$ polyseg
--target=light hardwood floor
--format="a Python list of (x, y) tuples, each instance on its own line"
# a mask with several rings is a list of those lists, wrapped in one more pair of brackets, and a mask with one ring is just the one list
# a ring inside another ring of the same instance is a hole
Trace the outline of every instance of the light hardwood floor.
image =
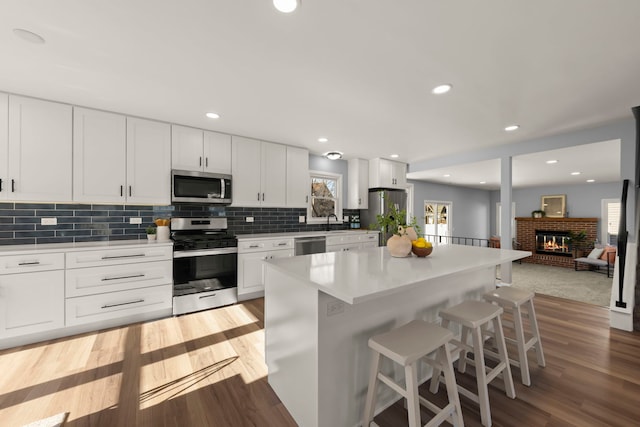
[[(288, 427), (296, 424), (266, 382), (266, 367), (263, 360), (263, 300), (259, 299), (228, 307), (0, 351), (0, 425), (8, 427), (17, 426), (64, 411), (70, 411), (67, 426), (277, 426)], [(519, 372), (514, 370), (517, 398), (512, 401), (494, 385), (489, 388), (494, 426), (640, 426), (640, 334), (608, 329), (608, 311), (603, 308), (540, 295), (535, 301), (547, 363), (547, 368), (538, 368), (532, 353), (532, 387), (521, 386)], [(396, 404), (375, 419), (381, 427), (395, 427), (405, 425), (406, 416), (401, 404)], [(466, 426), (480, 426), (477, 406), (461, 397)], [(474, 383), (470, 375), (461, 375), (457, 381), (467, 385)], [(424, 385), (421, 394), (430, 393)], [(437, 396), (444, 400), (444, 389)]]

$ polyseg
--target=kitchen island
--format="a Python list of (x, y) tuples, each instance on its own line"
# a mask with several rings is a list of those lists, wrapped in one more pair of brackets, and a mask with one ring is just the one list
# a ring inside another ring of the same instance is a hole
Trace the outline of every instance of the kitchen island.
[[(394, 328), (417, 318), (436, 322), (438, 310), (469, 299), (479, 299), (483, 293), (495, 287), (495, 266), (529, 256), (530, 252), (456, 245), (435, 247), (433, 253), (425, 258), (410, 257), (393, 259), (385, 246), (355, 251), (317, 254), (267, 261), (265, 271), (265, 355), (268, 368), (268, 381), (300, 427), (354, 427), (359, 425), (366, 395), (370, 354), (367, 343), (369, 337)], [(397, 400), (398, 396), (383, 386), (378, 401), (378, 411)], [(430, 372), (424, 371), (422, 377), (426, 380)]]

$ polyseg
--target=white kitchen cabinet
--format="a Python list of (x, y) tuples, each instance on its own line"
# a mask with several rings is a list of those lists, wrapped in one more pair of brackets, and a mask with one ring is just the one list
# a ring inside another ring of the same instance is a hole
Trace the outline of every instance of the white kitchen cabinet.
[(171, 133), (169, 124), (149, 120), (134, 118), (127, 118), (126, 159), (126, 202), (134, 204), (155, 204), (168, 205), (172, 202), (170, 196), (171, 186)]
[(286, 207), (286, 146), (242, 137), (233, 137), (232, 142), (233, 206)]
[(341, 233), (337, 235), (329, 235), (326, 239), (326, 252), (346, 251), (355, 250), (373, 247), (377, 247), (378, 245), (379, 233), (375, 232), (369, 233), (355, 233), (351, 234), (345, 233), (346, 234)]
[(263, 261), (276, 258), (290, 257), (294, 255), (293, 238), (282, 238), (278, 239), (268, 239), (239, 241), (238, 246), (238, 301), (255, 298), (262, 296), (264, 292), (264, 265)]
[(173, 292), (172, 246), (168, 245), (149, 245), (132, 248), (109, 248), (68, 253), (66, 257), (66, 278), (65, 282), (66, 294), (65, 306), (67, 326), (72, 326), (105, 321), (121, 321), (127, 324), (138, 316), (159, 311), (168, 313), (172, 312)]
[(231, 174), (231, 136), (229, 135), (182, 126), (177, 125), (173, 125), (171, 130), (172, 134), (172, 168), (177, 170), (198, 171), (227, 174)]
[(126, 117), (121, 115), (82, 108), (74, 107), (73, 136), (74, 140), (73, 147), (73, 200), (80, 202), (104, 202), (123, 203), (126, 199)]
[(60, 253), (46, 254), (35, 254), (9, 256), (3, 257), (0, 270), (0, 339), (37, 333), (64, 327), (64, 254)]
[(366, 160), (357, 158), (348, 160), (348, 194), (347, 209), (368, 209), (369, 170), (369, 162)]
[(116, 114), (81, 108), (74, 108), (74, 141), (73, 168), (74, 172), (73, 199), (80, 202), (155, 204), (170, 204), (170, 182), (171, 154), (170, 125), (145, 119), (131, 118)]
[(398, 162), (380, 158), (376, 158), (369, 161), (369, 188), (389, 188), (406, 189), (406, 163)]
[(308, 205), (310, 189), (309, 162), (309, 155), (308, 150), (302, 148), (287, 146), (286, 151), (286, 207), (295, 207), (306, 208)]
[(0, 98), (0, 199), (20, 201), (50, 201), (63, 202), (72, 200), (72, 107), (68, 105), (13, 95), (8, 96), (3, 94)]

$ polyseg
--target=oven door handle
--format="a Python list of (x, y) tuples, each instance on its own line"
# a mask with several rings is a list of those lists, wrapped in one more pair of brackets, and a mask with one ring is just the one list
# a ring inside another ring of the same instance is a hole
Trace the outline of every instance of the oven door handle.
[(205, 249), (201, 250), (177, 251), (173, 252), (173, 258), (184, 258), (200, 256), (206, 256), (228, 254), (238, 253), (237, 247), (230, 247), (228, 248)]

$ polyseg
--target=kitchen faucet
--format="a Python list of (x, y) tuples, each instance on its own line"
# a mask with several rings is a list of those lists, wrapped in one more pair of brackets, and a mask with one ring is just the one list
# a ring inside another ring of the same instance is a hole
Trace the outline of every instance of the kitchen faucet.
[(335, 217), (337, 223), (338, 219), (338, 218), (336, 214), (329, 214), (327, 217), (327, 222), (326, 231), (330, 231), (330, 217)]

